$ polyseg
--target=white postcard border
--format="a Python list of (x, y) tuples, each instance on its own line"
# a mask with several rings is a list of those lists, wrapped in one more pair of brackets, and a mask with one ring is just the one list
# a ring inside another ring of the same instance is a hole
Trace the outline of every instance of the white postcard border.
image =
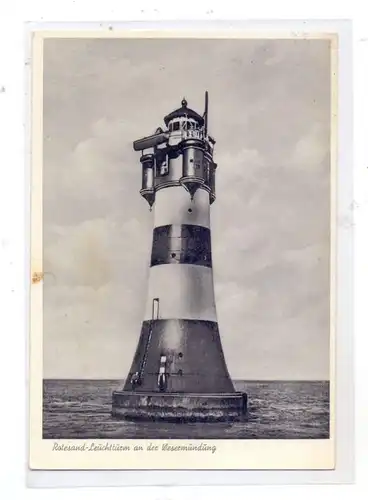
[[(211, 440), (209, 444), (214, 444), (219, 448), (213, 456), (187, 453), (176, 457), (174, 467), (172, 454), (168, 453), (162, 458), (159, 453), (155, 458), (142, 461), (142, 456), (136, 459), (130, 454), (128, 460), (124, 460), (118, 452), (95, 452), (93, 458), (83, 459), (80, 452), (76, 452), (59, 453), (50, 454), (50, 449), (53, 445), (53, 440), (42, 440), (42, 413), (42, 376), (42, 319), (35, 311), (42, 311), (42, 244), (40, 239), (34, 237), (35, 231), (42, 232), (42, 214), (39, 209), (42, 183), (42, 149), (42, 139), (40, 113), (35, 112), (42, 99), (42, 90), (39, 84), (33, 86), (33, 100), (34, 106), (33, 129), (38, 131), (33, 137), (32, 158), (33, 168), (32, 187), (32, 266), (31, 270), (33, 281), (31, 296), (32, 301), (31, 312), (30, 373), (30, 467), (34, 469), (84, 469), (88, 468), (101, 469), (200, 469), (331, 469), (335, 466), (333, 440), (324, 440)], [(339, 252), (345, 248), (348, 253), (351, 245), (351, 237), (350, 214), (347, 210), (346, 201), (352, 202), (351, 192), (347, 189), (351, 183), (351, 174), (348, 169), (342, 172), (340, 168), (338, 182), (339, 188), (338, 227), (334, 226), (339, 242)], [(120, 28), (114, 26), (114, 29), (105, 28), (95, 31), (96, 36), (116, 37)], [(340, 293), (340, 301), (338, 305), (339, 315), (337, 319), (338, 325), (342, 324), (341, 315), (346, 309), (346, 293)], [(308, 27), (309, 34), (294, 29), (292, 34), (285, 29), (285, 36), (314, 37), (319, 36)], [(341, 146), (345, 141), (342, 132), (344, 114), (340, 112), (339, 136)], [(334, 405), (334, 377), (331, 376), (331, 410)], [(341, 203), (341, 176), (345, 179), (344, 187), (346, 195)], [(341, 155), (345, 154), (345, 160), (349, 160), (349, 146), (343, 153), (340, 146), (339, 157), (341, 165)], [(42, 62), (34, 58), (34, 63), (39, 64), (36, 70), (42, 72)], [(170, 37), (179, 34), (175, 31), (166, 32), (165, 36)], [(256, 29), (252, 28), (252, 32), (246, 35), (254, 39)], [(334, 435), (334, 418), (332, 418), (331, 436)], [(260, 39), (266, 37), (264, 32), (258, 31)], [(42, 43), (38, 33), (35, 38), (37, 43)], [(350, 326), (350, 320), (345, 316), (346, 327)], [(240, 29), (238, 33), (232, 32), (232, 36), (238, 36), (242, 33)], [(137, 446), (140, 442), (149, 440), (133, 440)], [(332, 353), (336, 346), (332, 337)], [(192, 32), (188, 35), (197, 37), (198, 33)], [(341, 84), (338, 91), (341, 104)], [(341, 52), (338, 71), (341, 71)], [(55, 36), (55, 32), (51, 30), (48, 35)], [(341, 256), (332, 255), (332, 260), (337, 257), (341, 260)], [(78, 36), (87, 36), (85, 31)], [(333, 299), (330, 307), (335, 308)], [(276, 37), (276, 30), (270, 37)], [(332, 376), (335, 368), (332, 362)], [(345, 352), (340, 353), (346, 360)], [(66, 36), (65, 32), (56, 36)], [(128, 36), (137, 36), (136, 32)], [(344, 278), (343, 282), (350, 284)], [(118, 440), (126, 442), (132, 440)], [(205, 38), (208, 33), (202, 34)], [(346, 266), (345, 259), (342, 264)], [(350, 110), (345, 110), (348, 115)]]

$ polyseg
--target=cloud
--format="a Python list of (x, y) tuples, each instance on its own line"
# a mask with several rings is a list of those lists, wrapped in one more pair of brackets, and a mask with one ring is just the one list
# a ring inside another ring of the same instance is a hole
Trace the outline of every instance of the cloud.
[(296, 168), (302, 168), (311, 170), (314, 169), (320, 169), (323, 162), (325, 162), (328, 166), (328, 161), (330, 149), (330, 132), (329, 127), (325, 124), (318, 122), (312, 123), (312, 125), (308, 133), (306, 134), (297, 141), (291, 156), (291, 164)]
[[(102, 377), (123, 378), (133, 355), (139, 337), (141, 322), (141, 311), (139, 305), (135, 308), (136, 298), (135, 291), (126, 286), (107, 283), (97, 289), (89, 286), (46, 286), (44, 297), (44, 374), (48, 377), (63, 378), (66, 374), (70, 377), (98, 378)], [(67, 359), (67, 373), (65, 363)]]
[(57, 285), (80, 286), (88, 286), (98, 288), (110, 282), (120, 283), (122, 278), (129, 288), (134, 285), (143, 278), (150, 251), (151, 233), (141, 230), (140, 224), (137, 219), (125, 220), (123, 224), (118, 224), (113, 218), (87, 220), (75, 226), (54, 226), (48, 228), (51, 244), (46, 246), (44, 250), (44, 268), (53, 278), (52, 282)]

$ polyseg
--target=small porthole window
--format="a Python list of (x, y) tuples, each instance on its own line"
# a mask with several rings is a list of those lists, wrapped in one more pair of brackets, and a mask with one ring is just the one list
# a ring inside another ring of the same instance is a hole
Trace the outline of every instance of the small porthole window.
[(176, 256), (176, 253), (172, 253), (171, 256), (173, 258), (177, 257)]
[(194, 161), (194, 159), (192, 157), (190, 160), (190, 163), (193, 163)]
[(190, 208), (188, 210), (189, 213), (192, 213), (193, 210)]
[(178, 355), (179, 358), (182, 358), (183, 357), (183, 353), (181, 352), (179, 352)]

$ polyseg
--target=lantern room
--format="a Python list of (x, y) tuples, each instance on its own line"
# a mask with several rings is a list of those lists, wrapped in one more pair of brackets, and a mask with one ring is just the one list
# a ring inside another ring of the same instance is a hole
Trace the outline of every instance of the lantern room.
[(215, 170), (216, 166), (213, 160), (214, 140), (207, 134), (208, 120), (208, 92), (205, 96), (205, 110), (202, 116), (189, 107), (186, 98), (182, 99), (180, 108), (176, 109), (164, 117), (164, 122), (166, 126), (166, 131), (159, 127), (153, 135), (135, 141), (133, 146), (136, 151), (141, 151), (142, 179), (141, 195), (145, 198), (151, 208), (155, 201), (155, 193), (160, 189), (168, 187), (181, 185), (189, 194), (193, 201), (197, 189), (205, 189), (209, 194), (209, 202), (213, 203), (215, 199)]

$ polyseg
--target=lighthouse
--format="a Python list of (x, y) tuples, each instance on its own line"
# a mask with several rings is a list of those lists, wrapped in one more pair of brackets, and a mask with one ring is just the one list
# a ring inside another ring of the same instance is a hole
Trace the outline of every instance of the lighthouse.
[(140, 152), (142, 183), (140, 192), (153, 214), (152, 243), (144, 314), (140, 335), (134, 356), (122, 390), (114, 391), (112, 397), (112, 413), (115, 417), (133, 420), (200, 421), (218, 421), (240, 419), (246, 412), (247, 398), (245, 393), (236, 392), (228, 372), (221, 341), (215, 302), (211, 239), (210, 208), (216, 198), (215, 179), (217, 166), (214, 160), (215, 139), (208, 134), (208, 94), (206, 91), (204, 115), (200, 115), (189, 107), (185, 98), (180, 107), (164, 117), (165, 129), (159, 127), (152, 135), (136, 140), (133, 144), (134, 151)]

